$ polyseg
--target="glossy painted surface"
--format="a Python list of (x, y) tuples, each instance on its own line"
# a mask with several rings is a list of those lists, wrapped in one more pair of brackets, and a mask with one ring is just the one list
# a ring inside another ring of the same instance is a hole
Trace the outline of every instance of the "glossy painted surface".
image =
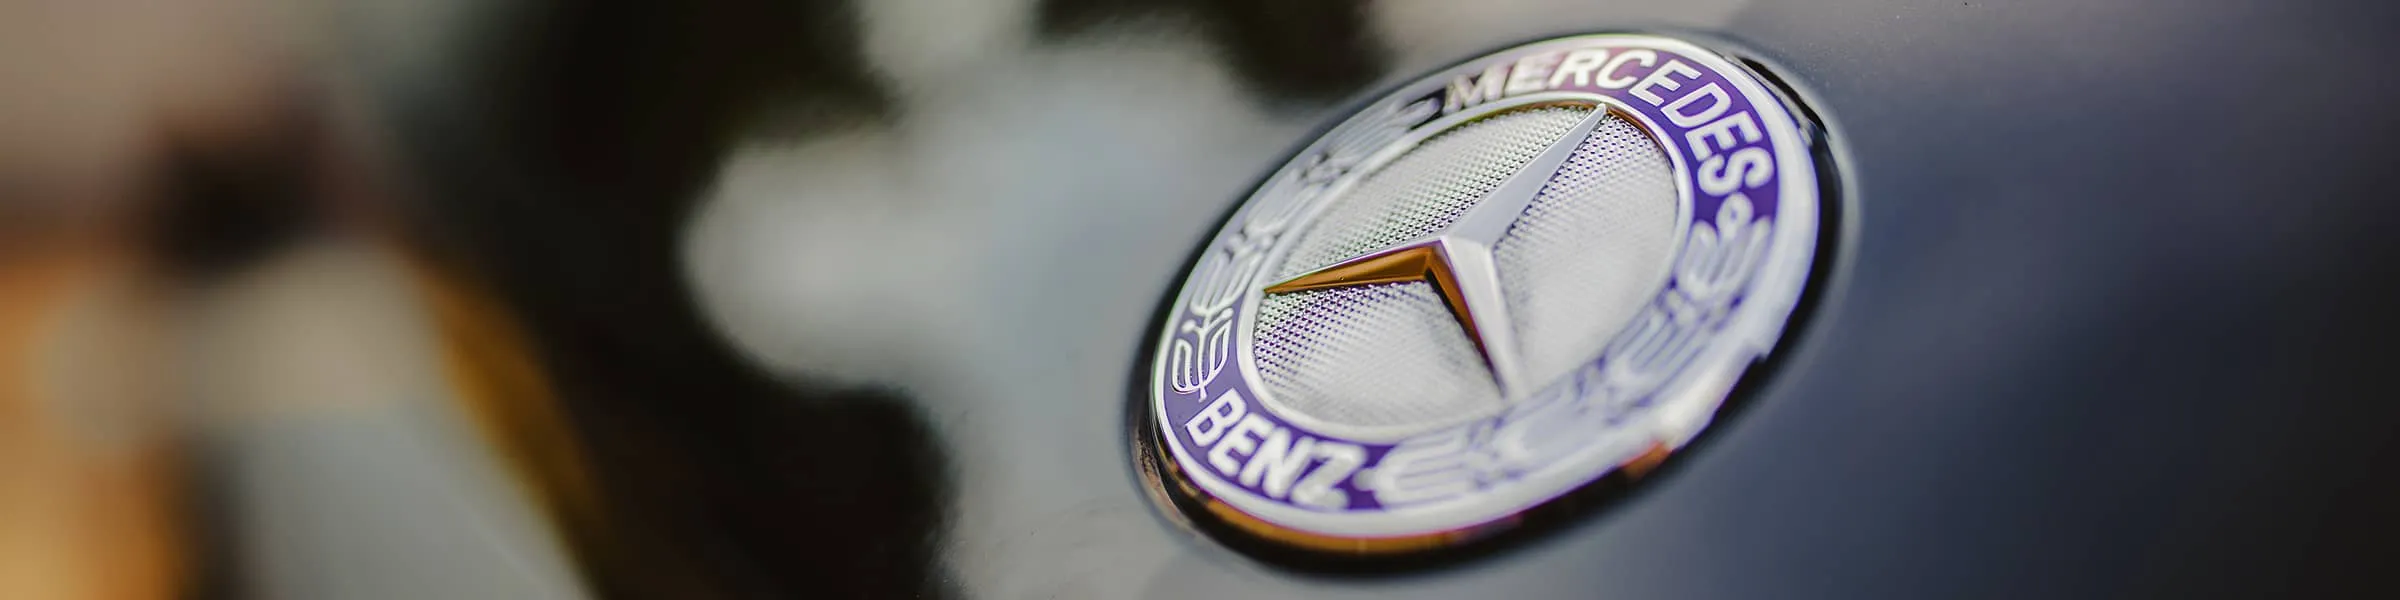
[[(1280, 572), (1195, 540), (1152, 515), (1121, 466), (1098, 461), (1120, 442), (1112, 416), (1088, 412), (1109, 399), (1125, 369), (1049, 360), (1053, 389), (1005, 410), (978, 411), (959, 428), (990, 431), (1029, 426), (993, 464), (963, 467), (1056, 477), (1039, 503), (960, 503), (962, 519), (1022, 526), (1022, 538), (948, 551), (952, 561), (1009, 563), (992, 590), (1153, 597), (1665, 597), (1926, 596), (2267, 591), (2321, 577), (2360, 578), (2371, 561), (2350, 557), (2345, 543), (2382, 543), (2351, 527), (2388, 532), (2394, 408), (2378, 400), (2379, 292), (2395, 248), (2379, 227), (2396, 211), (2373, 199), (2394, 120), (2378, 108), (2395, 98), (2390, 78), (2369, 76), (2398, 46), (2383, 8), (2224, 3), (2087, 3), (1819, 2), (1757, 5), (1734, 12), (1718, 33), (1758, 49), (1806, 87), (1838, 124), (1850, 179), (1851, 236), (1834, 292), (1773, 384), (1664, 481), (1560, 535), (1456, 568), (1389, 578), (1329, 578)], [(1021, 459), (1063, 459), (1071, 468), (1001, 466)], [(1163, 235), (1147, 253), (1174, 254), (1184, 240)], [(1123, 280), (1135, 297), (1159, 278)]]
[[(542, 143), (586, 153), (566, 190), (602, 221), (677, 222), (680, 212), (610, 205), (628, 188), (705, 197), (686, 233), (590, 247), (607, 260), (485, 231), (498, 254), (525, 257), (497, 271), (531, 273), (553, 260), (577, 286), (517, 294), (569, 359), (564, 377), (649, 368), (642, 342), (677, 337), (675, 325), (572, 336), (574, 320), (625, 322), (694, 308), (752, 359), (784, 374), (886, 384), (929, 425), (923, 437), (870, 411), (864, 428), (825, 425), (807, 434), (904, 446), (889, 466), (827, 469), (905, 507), (936, 494), (942, 516), (874, 513), (892, 529), (827, 529), (838, 534), (933, 536), (922, 563), (872, 575), (936, 579), (927, 587), (975, 598), (2019, 597), (2261, 593), (2306, 585), (2394, 585), (2372, 573), (2393, 553), (2400, 407), (2384, 400), (2400, 239), (2385, 231), (2400, 211), (2380, 196), (2390, 177), (2400, 10), (2374, 2), (1832, 0), (1816, 2), (1508, 2), (1471, 16), (1420, 3), (1374, 3), (1368, 20), (1389, 51), (1385, 80), (1544, 34), (1631, 29), (1683, 32), (1750, 51), (1796, 82), (1831, 122), (1846, 184), (1833, 279), (1769, 378), (1737, 413), (1643, 490), (1553, 532), (1468, 561), (1399, 573), (1331, 575), (1289, 570), (1229, 551), (1165, 518), (1146, 497), (1129, 465), (1126, 409), (1152, 314), (1194, 246), (1239, 195), (1340, 107), (1258, 91), (1310, 87), (1224, 67), (1193, 35), (1132, 26), (1035, 44), (999, 28), (926, 39), (880, 30), (898, 9), (868, 7), (864, 45), (891, 97), (873, 126), (805, 136), (752, 128), (706, 186), (626, 173), (711, 170), (679, 148), (576, 146), (574, 134)], [(703, 404), (715, 395), (770, 398), (750, 380), (688, 392), (722, 366), (685, 366), (633, 388)], [(693, 294), (596, 304), (639, 283), (679, 286), (664, 258), (634, 252), (682, 251)], [(708, 423), (626, 421), (619, 433), (680, 429), (692, 440), (720, 439)], [(804, 583), (808, 561), (768, 552), (750, 568)], [(832, 535), (817, 551), (841, 554), (870, 543)], [(792, 464), (762, 459), (722, 468), (741, 475)], [(694, 443), (702, 463), (748, 455)], [(752, 498), (734, 484), (692, 495)]]

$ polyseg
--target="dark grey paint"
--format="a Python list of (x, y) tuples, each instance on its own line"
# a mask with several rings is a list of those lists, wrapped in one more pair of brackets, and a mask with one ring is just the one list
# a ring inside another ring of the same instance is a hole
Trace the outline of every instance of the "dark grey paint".
[[(2394, 555), (2396, 396), (2381, 383), (2397, 307), (2389, 288), (2400, 243), (2389, 231), (2396, 81), (2388, 64), (2400, 51), (2392, 8), (2367, 3), (1845, 1), (1759, 4), (1738, 12), (1722, 35), (1771, 59), (1834, 121), (1849, 191), (1832, 295), (1749, 408), (1649, 489), (1558, 534), (1449, 568), (1397, 577), (1330, 577), (1265, 568), (1200, 542), (1166, 568), (1122, 573), (1091, 564), (1023, 576), (1147, 578), (1147, 596), (1200, 598), (1324, 594), (1378, 598), (1653, 597), (2009, 597), (2260, 594), (2297, 587), (2395, 584), (2374, 571)], [(1088, 506), (1142, 502), (1114, 472), (1074, 483), (1090, 490)]]
[[(1643, 490), (1552, 533), (1447, 567), (1393, 574), (1335, 576), (1288, 570), (1230, 552), (1158, 515), (1138, 488), (1123, 451), (1127, 378), (1146, 356), (1137, 334), (1211, 216), (1230, 206), (1245, 184), (1214, 154), (1153, 200), (1193, 203), (1120, 209), (1151, 229), (1095, 217), (1041, 220), (1055, 229), (997, 235), (987, 246), (1018, 284), (993, 293), (1000, 308), (1043, 336), (958, 341), (951, 350), (1025, 385), (993, 391), (974, 378), (914, 382), (931, 438), (896, 414), (785, 433), (771, 423), (827, 416), (727, 372), (740, 362), (709, 347), (675, 262), (682, 208), (656, 201), (697, 195), (718, 145), (714, 95), (740, 96), (739, 84), (683, 95), (652, 80), (713, 81), (780, 72), (874, 88), (842, 52), (779, 54), (791, 64), (657, 58), (726, 38), (730, 57), (791, 37), (776, 24), (648, 37), (643, 11), (595, 11), (593, 34), (558, 43), (525, 71), (557, 79), (529, 84), (502, 68), (455, 100), (432, 93), (402, 119), (441, 187), (459, 245), (491, 259), (504, 292), (534, 323), (576, 409), (599, 417), (595, 445), (632, 454), (622, 492), (654, 491), (673, 550), (734, 587), (892, 595), (910, 588), (976, 597), (1657, 598), (2187, 596), (2400, 585), (2382, 573), (2400, 539), (2400, 411), (2382, 382), (2393, 341), (2400, 244), (2389, 199), (2400, 10), (2378, 2), (1828, 0), (1753, 3), (1694, 33), (1724, 39), (1779, 67), (1831, 121), (1845, 176), (1839, 243), (1819, 308), (1745, 406)], [(1068, 143), (1077, 136), (1124, 140), (1064, 129), (1008, 150), (1095, 159), (1059, 173), (1061, 195), (1113, 190), (1144, 154)], [(1668, 0), (1592, 1), (1556, 32), (1643, 29), (1685, 5)], [(916, 469), (824, 471), (876, 480), (819, 479), (794, 457), (877, 443)], [(874, 518), (760, 530), (745, 523), (792, 524), (791, 501), (824, 498), (830, 514)], [(870, 88), (824, 102), (881, 123), (909, 118), (867, 106), (890, 95)], [(706, 465), (705, 489), (654, 490), (639, 469), (675, 474)], [(882, 556), (919, 557), (903, 536), (926, 528), (938, 538), (928, 564), (889, 569)], [(1011, 115), (1068, 120), (1047, 103), (997, 105)], [(842, 493), (899, 509), (855, 513)], [(1252, 174), (1280, 160), (1257, 147)], [(1302, 142), (1309, 126), (1292, 124), (1285, 143)], [(945, 516), (920, 514), (940, 494)], [(669, 461), (640, 443), (681, 450)], [(532, 164), (515, 175), (498, 156)]]

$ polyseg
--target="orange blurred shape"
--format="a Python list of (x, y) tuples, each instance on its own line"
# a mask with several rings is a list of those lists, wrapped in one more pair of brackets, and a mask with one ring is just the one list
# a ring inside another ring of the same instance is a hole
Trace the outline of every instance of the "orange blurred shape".
[(120, 252), (87, 249), (47, 249), (41, 253), (0, 256), (0, 598), (55, 599), (146, 599), (178, 596), (183, 567), (176, 474), (156, 390), (154, 306)]

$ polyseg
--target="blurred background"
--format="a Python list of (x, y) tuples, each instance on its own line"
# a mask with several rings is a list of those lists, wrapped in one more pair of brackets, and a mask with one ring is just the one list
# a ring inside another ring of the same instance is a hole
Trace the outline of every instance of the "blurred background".
[[(1354, 3), (1001, 1), (589, 3), (522, 0), (4, 0), (0, 11), (0, 339), (0, 598), (754, 596), (915, 597), (956, 591), (933, 554), (954, 470), (907, 397), (958, 395), (1005, 368), (981, 357), (1022, 330), (978, 323), (968, 309), (998, 301), (1004, 314), (1045, 303), (1034, 283), (1091, 280), (1105, 295), (1061, 291), (1080, 306), (1035, 309), (1137, 313), (1155, 300), (1121, 282), (1181, 252), (1165, 248), (1077, 272), (1011, 258), (1107, 248), (1168, 223), (1186, 235), (1335, 102), (1381, 75), (1392, 58), (1369, 44), (1364, 15)], [(939, 297), (943, 281), (995, 285), (994, 298)], [(1122, 326), (1062, 334), (1114, 348)], [(1426, 52), (1420, 63), (1489, 43), (1476, 38)], [(1092, 198), (1154, 196), (1094, 212)], [(1429, 5), (1406, 26), (1424, 27), (1449, 9)], [(1114, 373), (1121, 356), (1080, 356)]]
[[(1157, 597), (1416, 593), (1463, 598), (1512, 577), (1523, 596), (1589, 596), (1594, 579), (1636, 595), (1840, 589), (1869, 579), (1930, 596), (1945, 583), (1995, 591), (2029, 570), (2103, 591), (2270, 590), (2389, 563), (2395, 448), (2387, 369), (2394, 245), (2384, 230), (2391, 78), (2350, 78), (2391, 49), (2400, 20), (2374, 3), (1829, 1), (941, 0), (578, 2), (563, 0), (0, 0), (0, 598)], [(1624, 28), (1723, 33), (1783, 57), (1853, 133), (1855, 192), (1839, 288), (1781, 391), (1673, 491), (1647, 497), (1608, 539), (1678, 539), (1625, 553), (1590, 535), (1417, 587), (1289, 577), (1204, 548), (1144, 504), (1122, 457), (1124, 380), (1158, 295), (1228, 203), (1354, 95), (1474, 53), (1546, 34)], [(2321, 83), (2278, 97), (2306, 110), (2269, 111), (2225, 72)], [(1978, 559), (1935, 562), (1963, 530)]]

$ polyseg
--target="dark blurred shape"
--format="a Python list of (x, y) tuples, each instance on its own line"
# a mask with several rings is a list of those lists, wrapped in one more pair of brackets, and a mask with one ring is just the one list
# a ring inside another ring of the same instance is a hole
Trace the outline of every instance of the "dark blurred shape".
[[(222, 275), (265, 256), (302, 233), (319, 212), (316, 167), (325, 164), (315, 156), (329, 151), (313, 120), (298, 116), (275, 124), (276, 128), (230, 145), (201, 146), (188, 142), (168, 148), (162, 161), (158, 199), (150, 205), (149, 230), (142, 236), (151, 242), (150, 253), (166, 272), (185, 279), (204, 280)], [(308, 115), (309, 106), (296, 106), (298, 115)]]
[(455, 105), (401, 106), (403, 154), (424, 175), (428, 192), (412, 210), (414, 224), (441, 263), (484, 280), (522, 324), (592, 464), (607, 530), (579, 549), (598, 592), (615, 597), (932, 597), (944, 594), (933, 555), (943, 508), (944, 461), (920, 414), (881, 393), (786, 385), (762, 373), (730, 349), (703, 321), (678, 265), (678, 226), (736, 128), (785, 118), (768, 107), (798, 104), (822, 111), (796, 124), (812, 128), (871, 118), (885, 110), (877, 84), (859, 67), (847, 4), (824, 2), (765, 3), (710, 1), (682, 3), (602, 3), (548, 6), (485, 43), (491, 52), (454, 66), (465, 83)]

